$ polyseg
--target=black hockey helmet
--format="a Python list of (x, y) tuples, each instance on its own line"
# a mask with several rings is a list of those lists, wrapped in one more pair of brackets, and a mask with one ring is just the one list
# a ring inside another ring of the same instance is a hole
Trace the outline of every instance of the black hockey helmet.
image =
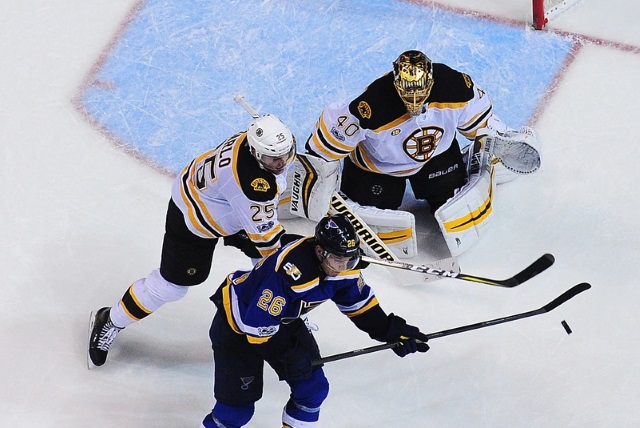
[(358, 259), (360, 255), (360, 239), (356, 232), (354, 227), (346, 215), (342, 214), (336, 214), (321, 219), (316, 226), (315, 231), (315, 239), (317, 244), (326, 252), (342, 257), (348, 257)]

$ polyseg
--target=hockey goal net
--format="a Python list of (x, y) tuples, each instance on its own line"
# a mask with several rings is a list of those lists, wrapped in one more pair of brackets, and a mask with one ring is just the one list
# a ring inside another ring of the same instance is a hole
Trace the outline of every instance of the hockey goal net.
[(551, 20), (555, 17), (580, 1), (581, 0), (533, 0), (533, 25), (535, 29), (540, 30)]

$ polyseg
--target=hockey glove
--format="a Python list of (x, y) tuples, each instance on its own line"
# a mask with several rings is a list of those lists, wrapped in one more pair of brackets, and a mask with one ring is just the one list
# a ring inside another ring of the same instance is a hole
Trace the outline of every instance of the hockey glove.
[(387, 331), (386, 336), (383, 341), (388, 342), (396, 342), (399, 344), (392, 349), (398, 356), (403, 357), (411, 353), (419, 352), (423, 353), (429, 351), (429, 345), (426, 343), (428, 339), (426, 335), (422, 333), (417, 327), (407, 324), (404, 319), (391, 313), (388, 317)]

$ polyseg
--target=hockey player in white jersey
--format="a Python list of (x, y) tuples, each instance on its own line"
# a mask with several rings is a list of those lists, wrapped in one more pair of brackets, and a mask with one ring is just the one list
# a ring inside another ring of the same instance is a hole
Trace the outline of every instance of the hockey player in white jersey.
[(175, 179), (167, 212), (160, 266), (146, 277), (133, 282), (116, 305), (99, 309), (91, 315), (88, 361), (89, 367), (103, 365), (115, 336), (125, 327), (148, 316), (164, 304), (182, 298), (190, 287), (202, 283), (208, 277), (216, 244), (221, 237), (224, 243), (238, 248), (255, 262), (277, 250), (286, 239), (285, 230), (278, 220), (277, 207), (281, 192), (286, 188), (286, 171), (296, 154), (295, 138), (287, 127), (272, 114), (252, 119), (247, 130), (233, 135), (217, 147), (195, 158)]
[[(360, 205), (395, 210), (401, 205), (408, 180), (416, 199), (427, 201), (439, 223), (453, 255), (467, 248), (491, 213), (494, 179), (494, 165), (501, 161), (510, 170), (520, 174), (533, 172), (540, 167), (539, 143), (532, 129), (524, 126), (520, 131), (511, 130), (495, 115), (490, 97), (467, 75), (441, 63), (433, 63), (423, 52), (411, 50), (403, 53), (393, 62), (393, 70), (372, 82), (363, 93), (348, 103), (333, 103), (324, 109), (306, 145), (307, 153), (329, 162), (343, 160), (340, 189), (349, 199)], [(488, 140), (491, 144), (490, 151), (483, 156), (478, 156)], [(467, 156), (464, 152), (467, 147), (472, 148)]]

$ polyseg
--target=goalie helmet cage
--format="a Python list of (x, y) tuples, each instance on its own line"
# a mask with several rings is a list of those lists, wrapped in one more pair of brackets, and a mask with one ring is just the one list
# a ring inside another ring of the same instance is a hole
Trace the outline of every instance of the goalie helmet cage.
[(533, 2), (532, 6), (533, 16), (533, 25), (535, 29), (540, 30), (552, 19), (580, 1), (581, 0), (532, 0)]

